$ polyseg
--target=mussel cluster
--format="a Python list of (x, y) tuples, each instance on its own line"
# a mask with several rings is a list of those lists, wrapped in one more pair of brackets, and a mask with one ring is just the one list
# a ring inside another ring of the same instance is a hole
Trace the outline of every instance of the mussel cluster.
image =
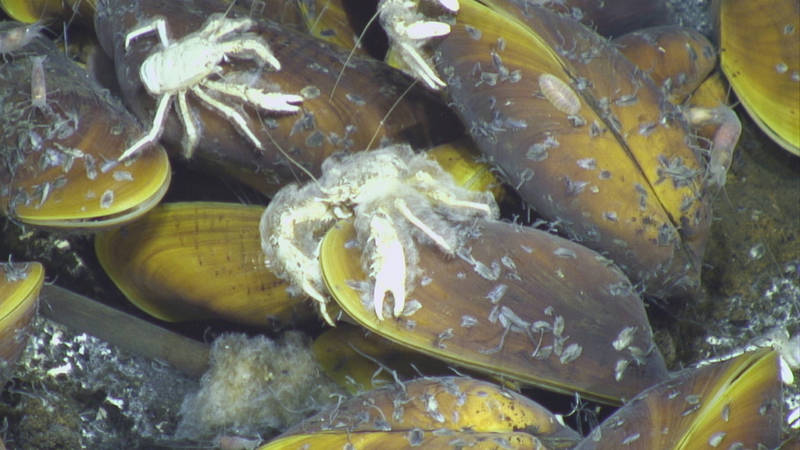
[[(237, 2), (136, 0), (61, 2), (2, 0), (0, 4), (15, 21), (0, 22), (0, 212), (24, 226), (94, 234), (97, 261), (126, 298), (148, 314), (167, 323), (216, 318), (272, 332), (291, 324), (318, 336), (312, 349), (329, 376), (354, 394), (291, 427), (261, 448), (501, 448), (775, 448), (786, 438), (786, 414), (781, 389), (799, 363), (792, 345), (758, 348), (671, 374), (656, 343), (642, 298), (690, 298), (697, 290), (712, 221), (711, 201), (720, 193), (742, 128), (730, 107), (716, 58), (739, 99), (759, 126), (782, 146), (797, 154), (800, 104), (800, 12), (794, 0), (773, 2), (769, 12), (753, 1), (719, 0), (719, 49), (697, 31), (665, 24), (667, 6), (661, 1), (391, 0), (357, 2), (342, 0)], [(21, 351), (46, 269), (40, 264), (11, 261), (0, 265), (0, 381)], [(274, 200), (267, 206), (205, 201), (160, 203), (169, 189), (175, 162), (239, 183)], [(584, 437), (512, 386), (531, 386), (621, 407)], [(69, 19), (94, 32), (63, 50), (44, 25)], [(395, 375), (380, 385), (372, 373), (378, 366)], [(470, 375), (447, 376), (447, 365), (461, 368)], [(429, 377), (406, 372), (413, 360)], [(335, 326), (322, 333), (318, 317)]]

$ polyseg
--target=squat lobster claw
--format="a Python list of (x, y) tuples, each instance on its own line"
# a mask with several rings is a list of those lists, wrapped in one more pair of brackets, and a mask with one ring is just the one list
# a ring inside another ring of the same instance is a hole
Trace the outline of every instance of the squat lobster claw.
[(178, 98), (178, 112), (185, 131), (183, 144), (184, 156), (191, 157), (199, 139), (199, 132), (186, 98), (187, 91), (191, 91), (197, 98), (232, 122), (241, 133), (259, 149), (264, 149), (263, 144), (250, 127), (242, 113), (209, 94), (206, 90), (238, 99), (249, 105), (271, 112), (284, 113), (296, 113), (303, 98), (297, 95), (269, 92), (243, 84), (228, 83), (222, 80), (209, 80), (209, 76), (222, 72), (219, 64), (232, 55), (270, 65), (275, 70), (280, 70), (281, 65), (265, 41), (253, 34), (230, 36), (251, 29), (256, 23), (248, 18), (228, 18), (221, 14), (212, 14), (201, 29), (178, 40), (171, 42), (168, 36), (165, 17), (156, 17), (147, 23), (127, 33), (125, 41), (126, 52), (135, 39), (155, 31), (160, 41), (162, 48), (153, 52), (142, 63), (139, 71), (140, 79), (148, 92), (159, 98), (152, 126), (149, 132), (127, 148), (118, 159), (123, 160), (135, 154), (158, 139), (162, 132), (167, 113), (174, 97)]

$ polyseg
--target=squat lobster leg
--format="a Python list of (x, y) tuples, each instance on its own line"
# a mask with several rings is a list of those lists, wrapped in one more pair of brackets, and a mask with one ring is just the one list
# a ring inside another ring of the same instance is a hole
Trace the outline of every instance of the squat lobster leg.
[(125, 46), (125, 50), (128, 50), (132, 41), (153, 31), (156, 31), (163, 48), (168, 47), (169, 43), (166, 27), (166, 21), (164, 17), (159, 16), (152, 19), (152, 20), (138, 28), (132, 30), (126, 35)]
[(145, 147), (152, 144), (159, 139), (160, 136), (163, 131), (163, 124), (166, 118), (166, 114), (171, 104), (172, 97), (166, 95), (161, 97), (153, 120), (153, 124), (149, 132), (125, 150), (118, 160), (122, 161), (141, 150)]

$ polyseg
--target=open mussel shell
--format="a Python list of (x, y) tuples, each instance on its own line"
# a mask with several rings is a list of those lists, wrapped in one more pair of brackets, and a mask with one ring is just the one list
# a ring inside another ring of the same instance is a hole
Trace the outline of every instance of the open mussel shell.
[(653, 295), (668, 295), (681, 288), (692, 288), (699, 283), (700, 263), (710, 226), (709, 197), (705, 192), (705, 168), (703, 158), (693, 149), (689, 127), (677, 107), (667, 102), (659, 87), (609, 42), (571, 19), (534, 6), (515, 9), (502, 2), (464, 2), (448, 35), (440, 39), (434, 53), (438, 71), (446, 79), (448, 95), (478, 146), (504, 173), (507, 181), (543, 216), (560, 224), (570, 236), (613, 259), (635, 283), (640, 283)]
[(94, 243), (100, 264), (128, 299), (144, 311), (162, 320), (179, 321), (206, 318), (221, 318), (241, 323), (261, 326), (311, 316), (314, 310), (289, 296), (286, 283), (276, 277), (265, 267), (260, 245), (258, 226), (263, 208), (238, 204), (197, 202), (160, 205), (139, 221), (98, 235)]
[(3, 382), (4, 368), (14, 364), (27, 343), (28, 337), (27, 330), (36, 313), (39, 297), (39, 293), (44, 281), (44, 270), (42, 265), (37, 262), (22, 263), (18, 262), (0, 263), (0, 382)]
[[(279, 113), (256, 109), (240, 100), (215, 91), (206, 85), (199, 87), (219, 100), (240, 111), (248, 128), (264, 148), (259, 148), (238, 129), (232, 121), (191, 92), (187, 93), (188, 105), (201, 136), (192, 158), (197, 163), (234, 176), (264, 193), (273, 193), (285, 184), (307, 176), (308, 172), (319, 176), (322, 161), (335, 152), (347, 152), (378, 148), (385, 140), (409, 142), (418, 149), (457, 137), (463, 133), (460, 123), (438, 97), (431, 94), (398, 71), (377, 60), (354, 56), (348, 60), (348, 50), (334, 47), (307, 34), (271, 21), (260, 20), (246, 33), (241, 33), (243, 39), (258, 39), (268, 44), (281, 66), (277, 71), (264, 64), (232, 51), (219, 63), (222, 73), (209, 75), (208, 79), (232, 85), (243, 85), (269, 93), (279, 93), (302, 96), (299, 112)], [(99, 8), (96, 21), (98, 37), (106, 52), (113, 56), (122, 93), (132, 111), (148, 126), (153, 122), (156, 98), (148, 93), (140, 81), (139, 71), (143, 60), (161, 48), (155, 32), (135, 39), (126, 52), (124, 30), (130, 30), (141, 24), (143, 18), (162, 16), (166, 18), (170, 39), (176, 41), (191, 33), (199, 31), (211, 14), (225, 12), (225, 5), (207, 0), (196, 0), (178, 3), (155, 0), (128, 0)], [(163, 141), (179, 148), (184, 137), (184, 129), (172, 107), (164, 126)], [(234, 8), (228, 15), (246, 15)]]
[(85, 71), (69, 60), (44, 38), (36, 38), (25, 47), (4, 57), (13, 61), (0, 66), (0, 75), (4, 87), (0, 92), (0, 104), (3, 108), (0, 124), (0, 211), (23, 223), (47, 227), (94, 228), (116, 225), (135, 219), (157, 204), (166, 192), (171, 176), (169, 161), (162, 147), (158, 146), (135, 160), (120, 164), (116, 161), (129, 140), (143, 133), (136, 120), (102, 88), (90, 79)]
[(708, 39), (695, 30), (673, 25), (638, 30), (616, 38), (612, 41), (622, 54), (630, 60), (641, 70), (648, 74), (671, 102), (681, 105), (688, 95), (695, 91), (716, 65), (716, 52)]
[(45, 20), (57, 18), (71, 21), (77, 18), (91, 24), (95, 6), (98, 0), (0, 0), (0, 6), (7, 15), (15, 20), (26, 23), (33, 23), (41, 20)]
[[(497, 446), (504, 439), (511, 437), (512, 448), (534, 448), (533, 444), (542, 441), (574, 442), (578, 436), (574, 431), (562, 425), (553, 414), (537, 403), (521, 395), (487, 382), (465, 377), (426, 377), (370, 391), (348, 399), (307, 419), (283, 433), (277, 440), (263, 448), (283, 448), (279, 444), (313, 443), (318, 445), (340, 441), (336, 436), (365, 438), (365, 449), (367, 443), (380, 443), (389, 448), (406, 448), (427, 443), (460, 447), (454, 443), (463, 438), (466, 443), (487, 441)], [(525, 431), (522, 436), (508, 435), (515, 431)], [(437, 436), (451, 438), (444, 441), (438, 440)]]
[(761, 448), (776, 448), (781, 439), (782, 405), (781, 383), (779, 375), (779, 358), (777, 353), (766, 349), (743, 354), (735, 358), (681, 371), (669, 379), (644, 391), (607, 419), (575, 449), (667, 449), (723, 448), (728, 449)]
[(737, 96), (753, 119), (768, 136), (791, 153), (800, 156), (800, 4), (795, 0), (719, 0), (718, 5), (719, 36), (721, 51), (721, 67)]
[[(642, 302), (634, 292), (626, 277), (606, 259), (585, 247), (541, 231), (496, 221), (483, 221), (478, 224), (478, 236), (464, 245), (472, 249), (469, 257), (446, 257), (437, 249), (424, 245), (419, 246), (419, 269), (422, 278), (406, 300), (406, 309), (401, 317), (380, 321), (372, 308), (371, 293), (358, 291), (366, 278), (361, 268), (361, 249), (353, 245), (354, 229), (348, 222), (340, 222), (326, 234), (321, 246), (320, 261), (328, 291), (347, 315), (370, 331), (415, 350), (466, 367), (564, 393), (580, 392), (585, 397), (613, 403), (629, 398), (666, 376), (664, 361), (655, 346)], [(369, 298), (367, 307), (361, 297)]]

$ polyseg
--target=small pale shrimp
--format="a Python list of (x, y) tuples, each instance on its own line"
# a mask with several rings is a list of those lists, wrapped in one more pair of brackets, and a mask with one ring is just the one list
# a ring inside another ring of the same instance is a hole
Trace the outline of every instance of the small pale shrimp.
[(699, 126), (712, 124), (719, 126), (713, 136), (707, 171), (708, 175), (708, 182), (709, 186), (724, 187), (726, 175), (731, 163), (734, 150), (741, 134), (742, 126), (736, 113), (729, 107), (721, 105), (715, 108), (692, 107), (687, 111), (686, 115), (690, 123), (695, 126)]
[(8, 54), (24, 47), (40, 34), (40, 32), (45, 26), (38, 22), (31, 24), (20, 24), (11, 28), (0, 31), (0, 54)]
[(43, 64), (46, 56), (36, 56), (31, 58), (31, 105), (42, 111), (48, 109), (47, 102), (47, 92), (45, 74)]

